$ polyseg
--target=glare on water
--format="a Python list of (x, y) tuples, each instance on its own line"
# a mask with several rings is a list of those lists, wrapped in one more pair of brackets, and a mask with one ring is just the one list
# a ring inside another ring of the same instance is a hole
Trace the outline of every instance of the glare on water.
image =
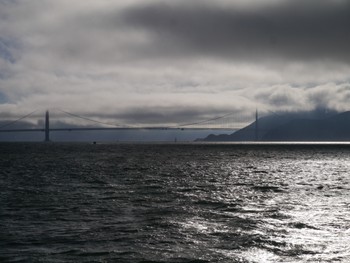
[[(254, 247), (237, 251), (216, 249), (217, 252), (233, 259), (243, 259), (252, 262), (332, 262), (350, 259), (350, 179), (346, 171), (350, 170), (350, 165), (346, 158), (339, 157), (335, 158), (327, 155), (322, 158), (318, 156), (307, 159), (290, 160), (288, 156), (279, 160), (268, 161), (264, 160), (258, 164), (245, 166), (242, 170), (236, 169), (243, 165), (235, 162), (233, 166), (226, 166), (226, 172), (231, 172), (231, 177), (225, 182), (216, 184), (227, 185), (224, 192), (221, 186), (220, 191), (211, 191), (209, 198), (214, 202), (229, 204), (240, 199), (244, 200), (244, 204), (238, 209), (230, 211), (212, 212), (223, 215), (245, 219), (252, 219), (258, 222), (255, 230), (236, 229), (235, 233), (243, 232), (259, 235), (267, 239), (264, 248)], [(197, 232), (209, 234), (220, 233), (228, 233), (232, 230), (226, 222), (220, 222), (197, 218), (193, 218), (180, 225), (185, 229), (191, 229)], [(259, 187), (257, 183), (254, 188), (259, 188), (265, 192), (264, 198), (259, 198), (259, 192), (255, 196), (248, 190), (244, 188), (252, 176), (263, 181)], [(241, 189), (233, 188), (229, 185), (240, 185)], [(200, 198), (208, 198), (208, 192)], [(239, 178), (243, 174), (249, 178)], [(237, 179), (236, 183), (231, 181)]]
[(13, 145), (1, 145), (0, 172), (0, 245), (2, 249), (0, 260), (6, 261), (45, 262), (174, 262), (178, 263), (197, 262), (350, 262), (350, 256), (350, 168), (350, 147), (299, 145), (292, 146), (270, 145), (154, 145), (17, 144)]

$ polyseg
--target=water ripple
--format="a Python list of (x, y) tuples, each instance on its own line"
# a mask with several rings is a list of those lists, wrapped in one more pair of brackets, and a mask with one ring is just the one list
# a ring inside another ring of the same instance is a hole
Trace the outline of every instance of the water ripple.
[(350, 262), (350, 197), (349, 158), (350, 148), (321, 146), (317, 147), (256, 146), (222, 145), (152, 145), (24, 144), (0, 144), (0, 262), (216, 262)]

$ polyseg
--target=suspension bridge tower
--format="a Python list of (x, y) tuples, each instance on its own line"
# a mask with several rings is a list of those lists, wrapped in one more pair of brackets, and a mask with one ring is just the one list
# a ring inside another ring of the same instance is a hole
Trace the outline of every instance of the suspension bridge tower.
[(49, 112), (47, 109), (45, 116), (45, 142), (49, 142), (50, 140), (50, 135), (49, 120)]
[(258, 109), (256, 109), (255, 120), (255, 141), (259, 141), (259, 132), (258, 117)]

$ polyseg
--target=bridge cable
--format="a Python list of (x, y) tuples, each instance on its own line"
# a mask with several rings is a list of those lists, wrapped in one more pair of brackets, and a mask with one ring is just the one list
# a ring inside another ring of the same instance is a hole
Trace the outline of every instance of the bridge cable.
[[(231, 115), (236, 114), (231, 112), (227, 114), (213, 118), (204, 120), (202, 121), (190, 123), (187, 123), (179, 125), (166, 127), (167, 128), (178, 128), (182, 127), (191, 126), (204, 123), (211, 121), (222, 119)], [(61, 112), (71, 116), (89, 121), (101, 124), (106, 125), (117, 127), (134, 127), (129, 125), (123, 126), (121, 125), (108, 123), (99, 121), (89, 118), (82, 116), (58, 109)]]
[[(68, 112), (61, 110), (59, 110), (59, 111), (71, 116), (82, 119), (96, 123), (106, 125), (117, 127), (121, 127), (121, 125), (108, 123), (99, 121), (92, 119), (82, 116)], [(129, 127), (131, 126), (127, 126), (125, 127)]]
[(225, 118), (226, 117), (234, 114), (236, 113), (229, 113), (227, 114), (213, 118), (197, 122), (183, 124), (181, 125), (176, 126), (179, 127), (191, 126), (204, 123), (211, 121), (212, 121)]
[(8, 126), (13, 124), (19, 121), (28, 117), (34, 113), (38, 111), (39, 110), (36, 110), (32, 112), (13, 121), (10, 122), (2, 126), (0, 126), (0, 130), (1, 129)]

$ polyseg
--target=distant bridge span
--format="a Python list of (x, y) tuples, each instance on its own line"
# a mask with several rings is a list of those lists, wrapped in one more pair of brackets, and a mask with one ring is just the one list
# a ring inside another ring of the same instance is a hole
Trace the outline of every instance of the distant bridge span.
[[(223, 116), (218, 117), (203, 121), (175, 126), (147, 126), (137, 127), (131, 126), (109, 127), (80, 127), (54, 128), (50, 128), (50, 122), (49, 111), (47, 110), (45, 114), (45, 128), (35, 128), (13, 129), (1, 129), (29, 116), (29, 114), (15, 121), (9, 123), (0, 127), (0, 133), (25, 132), (45, 132), (45, 140), (43, 141), (50, 142), (50, 132), (55, 132), (66, 131), (70, 132), (79, 131), (91, 131), (120, 130), (224, 130), (238, 130), (243, 127), (231, 127), (227, 128), (219, 127), (191, 127), (191, 126), (204, 123), (210, 121), (221, 119), (232, 114), (227, 114)], [(87, 118), (77, 115), (62, 111), (63, 112), (72, 116), (95, 122), (107, 125), (112, 125), (110, 124), (104, 123)], [(258, 127), (257, 125), (258, 115), (256, 111), (256, 123), (255, 132), (257, 137), (257, 133)]]

